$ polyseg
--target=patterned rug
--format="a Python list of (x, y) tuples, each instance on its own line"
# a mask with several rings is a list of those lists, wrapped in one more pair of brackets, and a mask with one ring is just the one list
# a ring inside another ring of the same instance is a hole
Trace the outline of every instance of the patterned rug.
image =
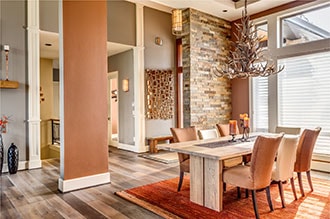
[[(181, 191), (177, 193), (178, 178), (171, 179), (122, 191), (115, 193), (119, 196), (151, 211), (165, 218), (187, 218), (191, 219), (230, 218), (255, 218), (252, 201), (251, 193), (247, 199), (243, 190), (241, 199), (237, 200), (237, 189), (227, 184), (227, 190), (224, 194), (224, 209), (220, 213), (191, 202), (189, 199), (189, 177), (185, 177)], [(307, 180), (303, 177), (303, 183), (306, 197), (301, 197), (297, 180), (295, 180), (295, 183), (298, 200), (294, 200), (290, 184), (284, 184), (284, 192), (286, 204), (286, 208), (282, 208), (281, 201), (278, 190), (278, 186), (275, 184), (271, 185), (271, 195), (274, 208), (274, 212), (270, 212), (267, 202), (265, 191), (257, 192), (257, 200), (259, 212), (261, 218), (284, 218), (288, 219), (295, 218), (319, 218), (330, 219), (330, 180), (320, 179), (314, 177), (313, 180), (314, 191), (310, 192)]]

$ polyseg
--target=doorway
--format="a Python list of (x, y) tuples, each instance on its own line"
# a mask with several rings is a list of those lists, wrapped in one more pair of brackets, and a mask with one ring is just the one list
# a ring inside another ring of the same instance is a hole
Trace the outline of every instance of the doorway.
[(119, 94), (118, 85), (118, 71), (113, 71), (115, 72), (109, 72), (108, 75), (108, 145), (111, 146), (118, 147), (118, 138), (119, 136), (118, 129), (119, 131), (118, 116), (119, 97), (118, 92)]

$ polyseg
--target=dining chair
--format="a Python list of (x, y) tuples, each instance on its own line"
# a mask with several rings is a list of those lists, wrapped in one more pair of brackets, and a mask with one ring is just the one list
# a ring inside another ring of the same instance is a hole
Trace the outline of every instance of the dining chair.
[(211, 139), (218, 138), (219, 136), (217, 129), (213, 128), (215, 129), (210, 129), (198, 130), (198, 135), (200, 139)]
[[(190, 126), (192, 127), (180, 128), (170, 128), (170, 130), (173, 136), (173, 141), (176, 142), (182, 142), (187, 141), (198, 140), (198, 137), (197, 132), (195, 126)], [(178, 152), (179, 165), (180, 169), (180, 177), (177, 191), (180, 191), (183, 181), (185, 171), (187, 173), (191, 172), (190, 171), (190, 156), (187, 154), (180, 153)]]
[(273, 166), (276, 153), (280, 144), (284, 134), (282, 133), (275, 136), (258, 136), (255, 141), (253, 148), (251, 160), (251, 165), (247, 166), (243, 165), (232, 167), (224, 170), (223, 175), (223, 182), (233, 185), (239, 188), (243, 188), (251, 190), (254, 210), (256, 218), (259, 218), (259, 214), (256, 199), (256, 191), (262, 189), (266, 189), (267, 198), (269, 207), (272, 212), (273, 209), (270, 192), (270, 187), (272, 171)]
[[(229, 124), (229, 123), (225, 124), (216, 124), (216, 126), (218, 130), (221, 137), (228, 136), (230, 135)], [(236, 134), (240, 134), (239, 131), (238, 124), (236, 127)]]
[(299, 135), (301, 131), (301, 128), (297, 127), (291, 127), (277, 126), (275, 129), (275, 133), (279, 133), (284, 132), (286, 134)]
[(285, 208), (285, 201), (283, 191), (283, 182), (290, 180), (291, 185), (295, 200), (297, 200), (297, 196), (296, 194), (294, 182), (293, 175), (294, 164), (296, 159), (296, 153), (299, 137), (298, 135), (285, 135), (282, 140), (277, 152), (277, 156), (272, 173), (272, 177), (271, 175), (272, 182), (276, 182), (278, 185), (280, 195), (282, 204), (282, 207)]
[[(221, 137), (228, 136), (230, 135), (229, 127), (229, 123), (225, 124), (216, 124), (216, 126)], [(251, 155), (243, 155), (241, 163), (243, 161), (246, 165), (251, 159)], [(237, 135), (240, 134), (239, 131), (238, 124), (236, 128), (236, 133)], [(233, 166), (235, 163), (234, 161), (234, 163)], [(236, 163), (238, 163), (237, 161)]]
[(302, 134), (299, 141), (297, 148), (296, 159), (294, 167), (294, 172), (297, 172), (298, 180), (301, 193), (302, 196), (305, 196), (302, 183), (301, 174), (302, 172), (306, 172), (307, 177), (309, 185), (311, 189), (311, 191), (313, 191), (313, 187), (311, 178), (310, 173), (310, 169), (313, 150), (318, 136), (321, 130), (321, 127), (318, 127), (313, 130), (305, 129)]

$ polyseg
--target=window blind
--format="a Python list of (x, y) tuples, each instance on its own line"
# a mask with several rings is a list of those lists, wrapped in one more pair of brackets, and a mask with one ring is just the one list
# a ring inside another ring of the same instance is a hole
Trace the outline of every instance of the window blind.
[(252, 78), (252, 105), (253, 111), (252, 111), (253, 130), (256, 131), (268, 131), (268, 78), (264, 77), (255, 77), (257, 78)]
[(318, 126), (322, 127), (321, 134), (330, 136), (330, 71), (330, 52), (324, 52), (320, 53), (317, 53), (278, 60), (280, 65), (285, 65), (284, 71), (278, 75), (278, 119), (279, 126), (289, 126), (313, 129)]

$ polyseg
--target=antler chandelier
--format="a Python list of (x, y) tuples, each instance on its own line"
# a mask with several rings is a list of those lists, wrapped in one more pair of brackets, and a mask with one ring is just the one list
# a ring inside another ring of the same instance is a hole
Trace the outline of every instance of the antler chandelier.
[(247, 0), (245, 0), (245, 7), (242, 13), (241, 24), (234, 23), (237, 28), (238, 34), (234, 33), (234, 35), (237, 40), (236, 42), (231, 42), (232, 50), (231, 48), (229, 56), (227, 56), (225, 61), (221, 62), (219, 66), (215, 68), (214, 74), (219, 77), (226, 77), (230, 79), (237, 78), (258, 77), (256, 76), (267, 77), (276, 74), (280, 72), (284, 69), (284, 66), (279, 66), (277, 72), (274, 61), (267, 55), (267, 51), (259, 45), (260, 40), (264, 37), (258, 37), (257, 32), (252, 21), (250, 21), (250, 18), (247, 14)]

